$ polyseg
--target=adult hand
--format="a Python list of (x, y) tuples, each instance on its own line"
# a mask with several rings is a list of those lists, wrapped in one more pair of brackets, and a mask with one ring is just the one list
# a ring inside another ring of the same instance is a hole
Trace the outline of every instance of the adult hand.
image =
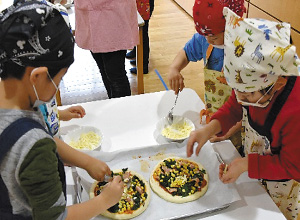
[(63, 110), (59, 110), (59, 116), (60, 120), (64, 121), (68, 121), (74, 118), (81, 118), (85, 116), (86, 115), (85, 110), (82, 106), (72, 106), (68, 108)]
[(224, 173), (224, 171), (225, 165), (223, 164), (222, 163), (219, 167), (219, 179), (225, 184), (231, 183), (235, 182), (240, 175), (244, 172), (248, 170), (248, 157), (243, 157), (245, 158), (238, 158), (234, 160), (228, 165), (226, 173)]

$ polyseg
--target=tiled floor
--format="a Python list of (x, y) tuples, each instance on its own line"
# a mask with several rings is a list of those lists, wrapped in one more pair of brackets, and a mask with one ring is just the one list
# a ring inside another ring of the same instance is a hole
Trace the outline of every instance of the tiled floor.
[[(103, 84), (99, 70), (92, 56), (88, 50), (84, 50), (75, 45), (75, 61), (70, 67), (67, 74), (64, 77), (60, 85), (60, 89), (62, 102), (62, 105), (67, 105), (72, 104), (92, 101), (105, 99), (109, 98), (107, 96), (106, 90)], [(136, 85), (136, 76), (131, 74), (129, 70), (132, 66), (130, 65), (129, 60), (126, 60), (125, 63), (128, 77), (132, 88)]]

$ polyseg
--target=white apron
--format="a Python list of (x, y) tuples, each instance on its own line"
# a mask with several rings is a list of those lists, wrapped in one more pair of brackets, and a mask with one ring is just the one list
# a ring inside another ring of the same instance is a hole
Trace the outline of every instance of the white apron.
[[(272, 117), (268, 117), (263, 127), (256, 127), (256, 131), (253, 127), (255, 125), (248, 116), (247, 108), (243, 107), (243, 115), (242, 126), (243, 124), (242, 141), (243, 143), (245, 156), (251, 153), (257, 153), (261, 155), (270, 155), (279, 153), (280, 151), (275, 150), (271, 151), (270, 142), (271, 137), (269, 132), (266, 136), (263, 133), (271, 130), (273, 123), (281, 108), (276, 108), (279, 106), (273, 106), (270, 112), (274, 113)], [(288, 220), (296, 219), (300, 208), (300, 183), (294, 180), (271, 181), (265, 180), (260, 180), (265, 187), (273, 200)], [(288, 95), (284, 90), (281, 95), (277, 98), (276, 103), (279, 98), (287, 99)], [(279, 102), (282, 108), (284, 103)]]

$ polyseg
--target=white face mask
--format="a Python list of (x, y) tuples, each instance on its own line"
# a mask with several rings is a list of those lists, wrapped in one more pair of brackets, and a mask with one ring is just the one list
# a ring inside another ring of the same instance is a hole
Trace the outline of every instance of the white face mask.
[[(44, 104), (47, 103), (53, 99), (54, 98), (49, 99), (51, 100), (45, 101), (40, 100), (36, 89), (34, 85), (33, 86), (33, 87), (35, 94), (37, 98), (33, 105), (34, 108), (38, 108), (39, 106)], [(49, 73), (47, 70), (47, 74), (49, 78), (53, 84), (56, 89), (56, 91), (53, 97), (55, 97), (58, 90), (58, 88), (54, 82), (49, 74)], [(36, 69), (35, 69), (30, 73), (32, 74)]]
[(268, 89), (268, 91), (263, 95), (254, 103), (243, 101), (239, 99), (236, 93), (236, 89), (235, 91), (234, 89), (236, 97), (238, 103), (244, 106), (250, 106), (264, 108), (269, 104), (275, 93), (273, 93), (271, 97), (264, 103), (260, 104), (259, 102), (270, 92), (273, 87), (274, 87), (275, 83)]
[(214, 48), (223, 49), (224, 49), (224, 45), (213, 45)]

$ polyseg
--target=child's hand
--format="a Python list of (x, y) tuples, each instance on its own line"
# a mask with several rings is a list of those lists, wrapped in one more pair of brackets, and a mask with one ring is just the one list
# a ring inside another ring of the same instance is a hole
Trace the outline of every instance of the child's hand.
[(74, 118), (80, 118), (84, 117), (86, 113), (85, 114), (85, 109), (81, 106), (72, 106), (68, 108), (63, 110), (59, 110), (59, 116), (60, 120), (64, 121), (68, 121)]
[(212, 143), (221, 141), (226, 140), (228, 139), (241, 129), (242, 125), (241, 121), (239, 122), (231, 128), (229, 130), (224, 136), (219, 137), (215, 135), (213, 136), (209, 139)]
[(96, 180), (101, 181), (103, 181), (105, 176), (106, 175), (110, 176), (111, 175), (111, 171), (107, 164), (104, 162), (95, 158), (91, 157), (91, 158), (88, 163), (88, 164), (85, 168), (87, 172), (88, 172), (90, 176)]
[(168, 78), (169, 84), (171, 88), (171, 89), (175, 91), (175, 95), (176, 94), (179, 92), (179, 88), (181, 92), (185, 86), (184, 83), (184, 79), (180, 72), (177, 70), (173, 69), (172, 68), (168, 74)]
[(219, 177), (221, 181), (225, 184), (231, 183), (235, 182), (240, 175), (244, 172), (248, 170), (248, 158), (247, 157), (243, 158), (238, 158), (229, 164), (226, 170), (226, 172), (224, 172), (226, 164), (221, 164), (219, 167)]
[(201, 149), (204, 144), (206, 143), (210, 136), (208, 133), (207, 129), (203, 128), (199, 128), (201, 129), (196, 130), (192, 132), (191, 132), (190, 136), (188, 140), (187, 147), (186, 152), (187, 150), (187, 156), (190, 157), (193, 153), (193, 149), (195, 141), (196, 143), (197, 141), (198, 145), (196, 149), (196, 155), (198, 156)]
[(119, 200), (120, 200), (124, 190), (124, 184), (121, 178), (121, 176), (114, 176), (112, 181), (107, 184), (106, 185), (100, 195), (105, 199), (107, 207), (109, 208), (119, 202)]
[(227, 173), (228, 169), (228, 165), (223, 163), (219, 165), (219, 179), (221, 179), (223, 175), (225, 175)]
[(230, 137), (226, 134), (223, 136), (219, 137), (215, 135), (210, 138), (209, 141), (212, 143), (223, 141), (228, 139)]

